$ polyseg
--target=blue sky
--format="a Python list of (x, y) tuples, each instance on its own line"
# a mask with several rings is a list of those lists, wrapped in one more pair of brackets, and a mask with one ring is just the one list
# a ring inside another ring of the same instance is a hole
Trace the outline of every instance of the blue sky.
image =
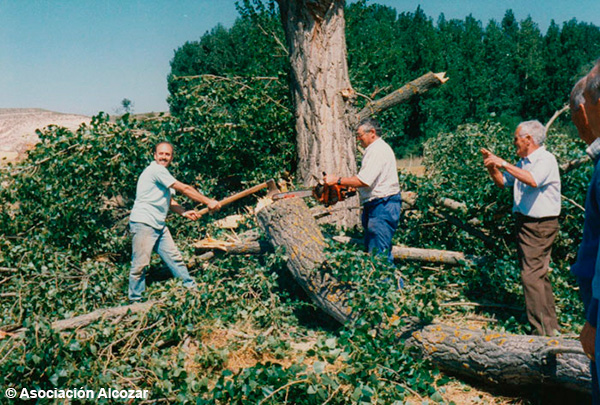
[[(187, 41), (197, 40), (218, 23), (230, 28), (237, 16), (235, 0), (0, 0), (0, 108), (42, 108), (59, 112), (93, 115), (101, 111), (114, 114), (122, 99), (127, 98), (133, 101), (135, 113), (168, 110), (166, 79), (170, 69), (169, 64), (176, 49)], [(512, 8), (518, 20), (531, 16), (544, 32), (552, 18), (560, 24), (573, 18), (600, 26), (600, 2), (596, 0), (582, 0), (575, 2), (563, 0), (499, 0), (495, 1), (457, 0), (424, 0), (420, 2), (403, 0), (371, 0), (397, 8), (399, 12), (415, 10), (418, 4), (435, 22), (441, 12), (448, 18), (463, 18), (469, 14), (486, 23), (490, 19), (501, 20), (507, 9)]]

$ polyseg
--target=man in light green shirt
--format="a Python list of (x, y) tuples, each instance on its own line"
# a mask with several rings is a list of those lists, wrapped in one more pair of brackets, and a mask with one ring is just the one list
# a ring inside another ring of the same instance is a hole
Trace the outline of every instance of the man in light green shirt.
[(169, 172), (167, 168), (173, 159), (173, 146), (167, 142), (162, 142), (156, 145), (154, 155), (154, 161), (143, 171), (138, 180), (136, 191), (136, 199), (130, 215), (130, 230), (133, 236), (132, 243), (132, 260), (129, 278), (129, 301), (134, 302), (140, 301), (146, 286), (146, 269), (150, 262), (152, 251), (156, 251), (174, 276), (182, 279), (184, 286), (195, 289), (196, 283), (191, 277), (175, 244), (165, 221), (169, 210), (194, 221), (200, 218), (194, 210), (186, 210), (172, 198), (173, 189), (197, 202), (207, 205), (211, 212), (220, 209), (220, 203), (203, 195), (191, 186), (177, 181)]

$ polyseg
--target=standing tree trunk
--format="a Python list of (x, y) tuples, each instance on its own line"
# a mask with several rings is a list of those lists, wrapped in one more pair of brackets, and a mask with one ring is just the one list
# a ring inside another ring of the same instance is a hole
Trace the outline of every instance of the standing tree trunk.
[[(289, 50), (291, 69), (291, 87), (295, 108), (298, 160), (298, 178), (306, 186), (313, 186), (322, 176), (322, 172), (333, 173), (346, 177), (356, 174), (356, 144), (349, 119), (355, 114), (348, 114), (349, 105), (344, 97), (354, 93), (349, 80), (345, 37), (344, 0), (277, 0)], [(358, 224), (358, 217), (349, 210), (338, 210), (331, 220), (340, 225), (350, 226)], [(357, 199), (353, 198), (339, 205), (346, 206), (357, 206)]]

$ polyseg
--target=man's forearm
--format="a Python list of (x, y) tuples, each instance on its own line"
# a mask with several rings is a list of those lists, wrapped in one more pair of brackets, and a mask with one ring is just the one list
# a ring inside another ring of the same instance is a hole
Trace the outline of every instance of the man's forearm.
[(212, 200), (199, 192), (193, 187), (189, 185), (177, 181), (172, 187), (177, 191), (191, 199), (195, 201), (203, 204), (208, 205)]
[(351, 176), (353, 177), (340, 177), (339, 180), (339, 184), (344, 186), (355, 187), (353, 188), (364, 187), (368, 187), (368, 185), (363, 182), (356, 176)]
[(506, 163), (504, 166), (505, 170), (510, 174), (523, 183), (532, 187), (536, 188), (537, 184), (534, 179), (532, 175), (529, 171), (522, 169), (512, 164)]

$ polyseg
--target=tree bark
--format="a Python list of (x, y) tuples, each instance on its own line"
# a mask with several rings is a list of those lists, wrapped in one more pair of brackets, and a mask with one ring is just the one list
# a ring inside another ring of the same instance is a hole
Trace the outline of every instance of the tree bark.
[[(353, 93), (348, 74), (345, 34), (344, 0), (277, 0), (289, 51), (291, 68), (291, 88), (295, 106), (298, 159), (298, 180), (308, 187), (314, 186), (323, 173), (333, 173), (346, 177), (356, 174), (356, 144), (348, 119), (348, 105), (343, 95)], [(358, 224), (358, 217), (350, 210), (339, 210), (332, 216), (331, 221), (343, 226), (352, 226)], [(353, 207), (358, 205), (358, 198), (354, 197), (340, 204), (340, 207)]]
[[(455, 264), (467, 263), (476, 264), (483, 262), (485, 259), (481, 257), (466, 255), (461, 252), (432, 249), (417, 248), (402, 246), (392, 246), (392, 255), (394, 259), (399, 261), (403, 260), (416, 261), (430, 263)], [(347, 243), (362, 244), (362, 240), (348, 237), (346, 236), (334, 236), (333, 239), (338, 242), (343, 243)]]
[[(476, 264), (483, 262), (485, 258), (465, 254), (461, 252), (450, 251), (434, 249), (427, 249), (402, 246), (392, 246), (392, 255), (395, 260), (401, 260), (416, 261), (430, 263), (455, 264), (467, 263)], [(241, 255), (247, 254), (256, 255), (265, 254), (273, 251), (271, 244), (263, 241), (240, 241), (223, 243), (222, 247), (216, 248), (210, 245), (204, 245), (200, 242), (193, 244), (197, 252), (219, 250), (228, 254)], [(341, 243), (347, 243), (362, 244), (362, 240), (343, 236), (335, 236), (331, 239)], [(214, 256), (198, 257), (199, 261), (210, 259)]]

